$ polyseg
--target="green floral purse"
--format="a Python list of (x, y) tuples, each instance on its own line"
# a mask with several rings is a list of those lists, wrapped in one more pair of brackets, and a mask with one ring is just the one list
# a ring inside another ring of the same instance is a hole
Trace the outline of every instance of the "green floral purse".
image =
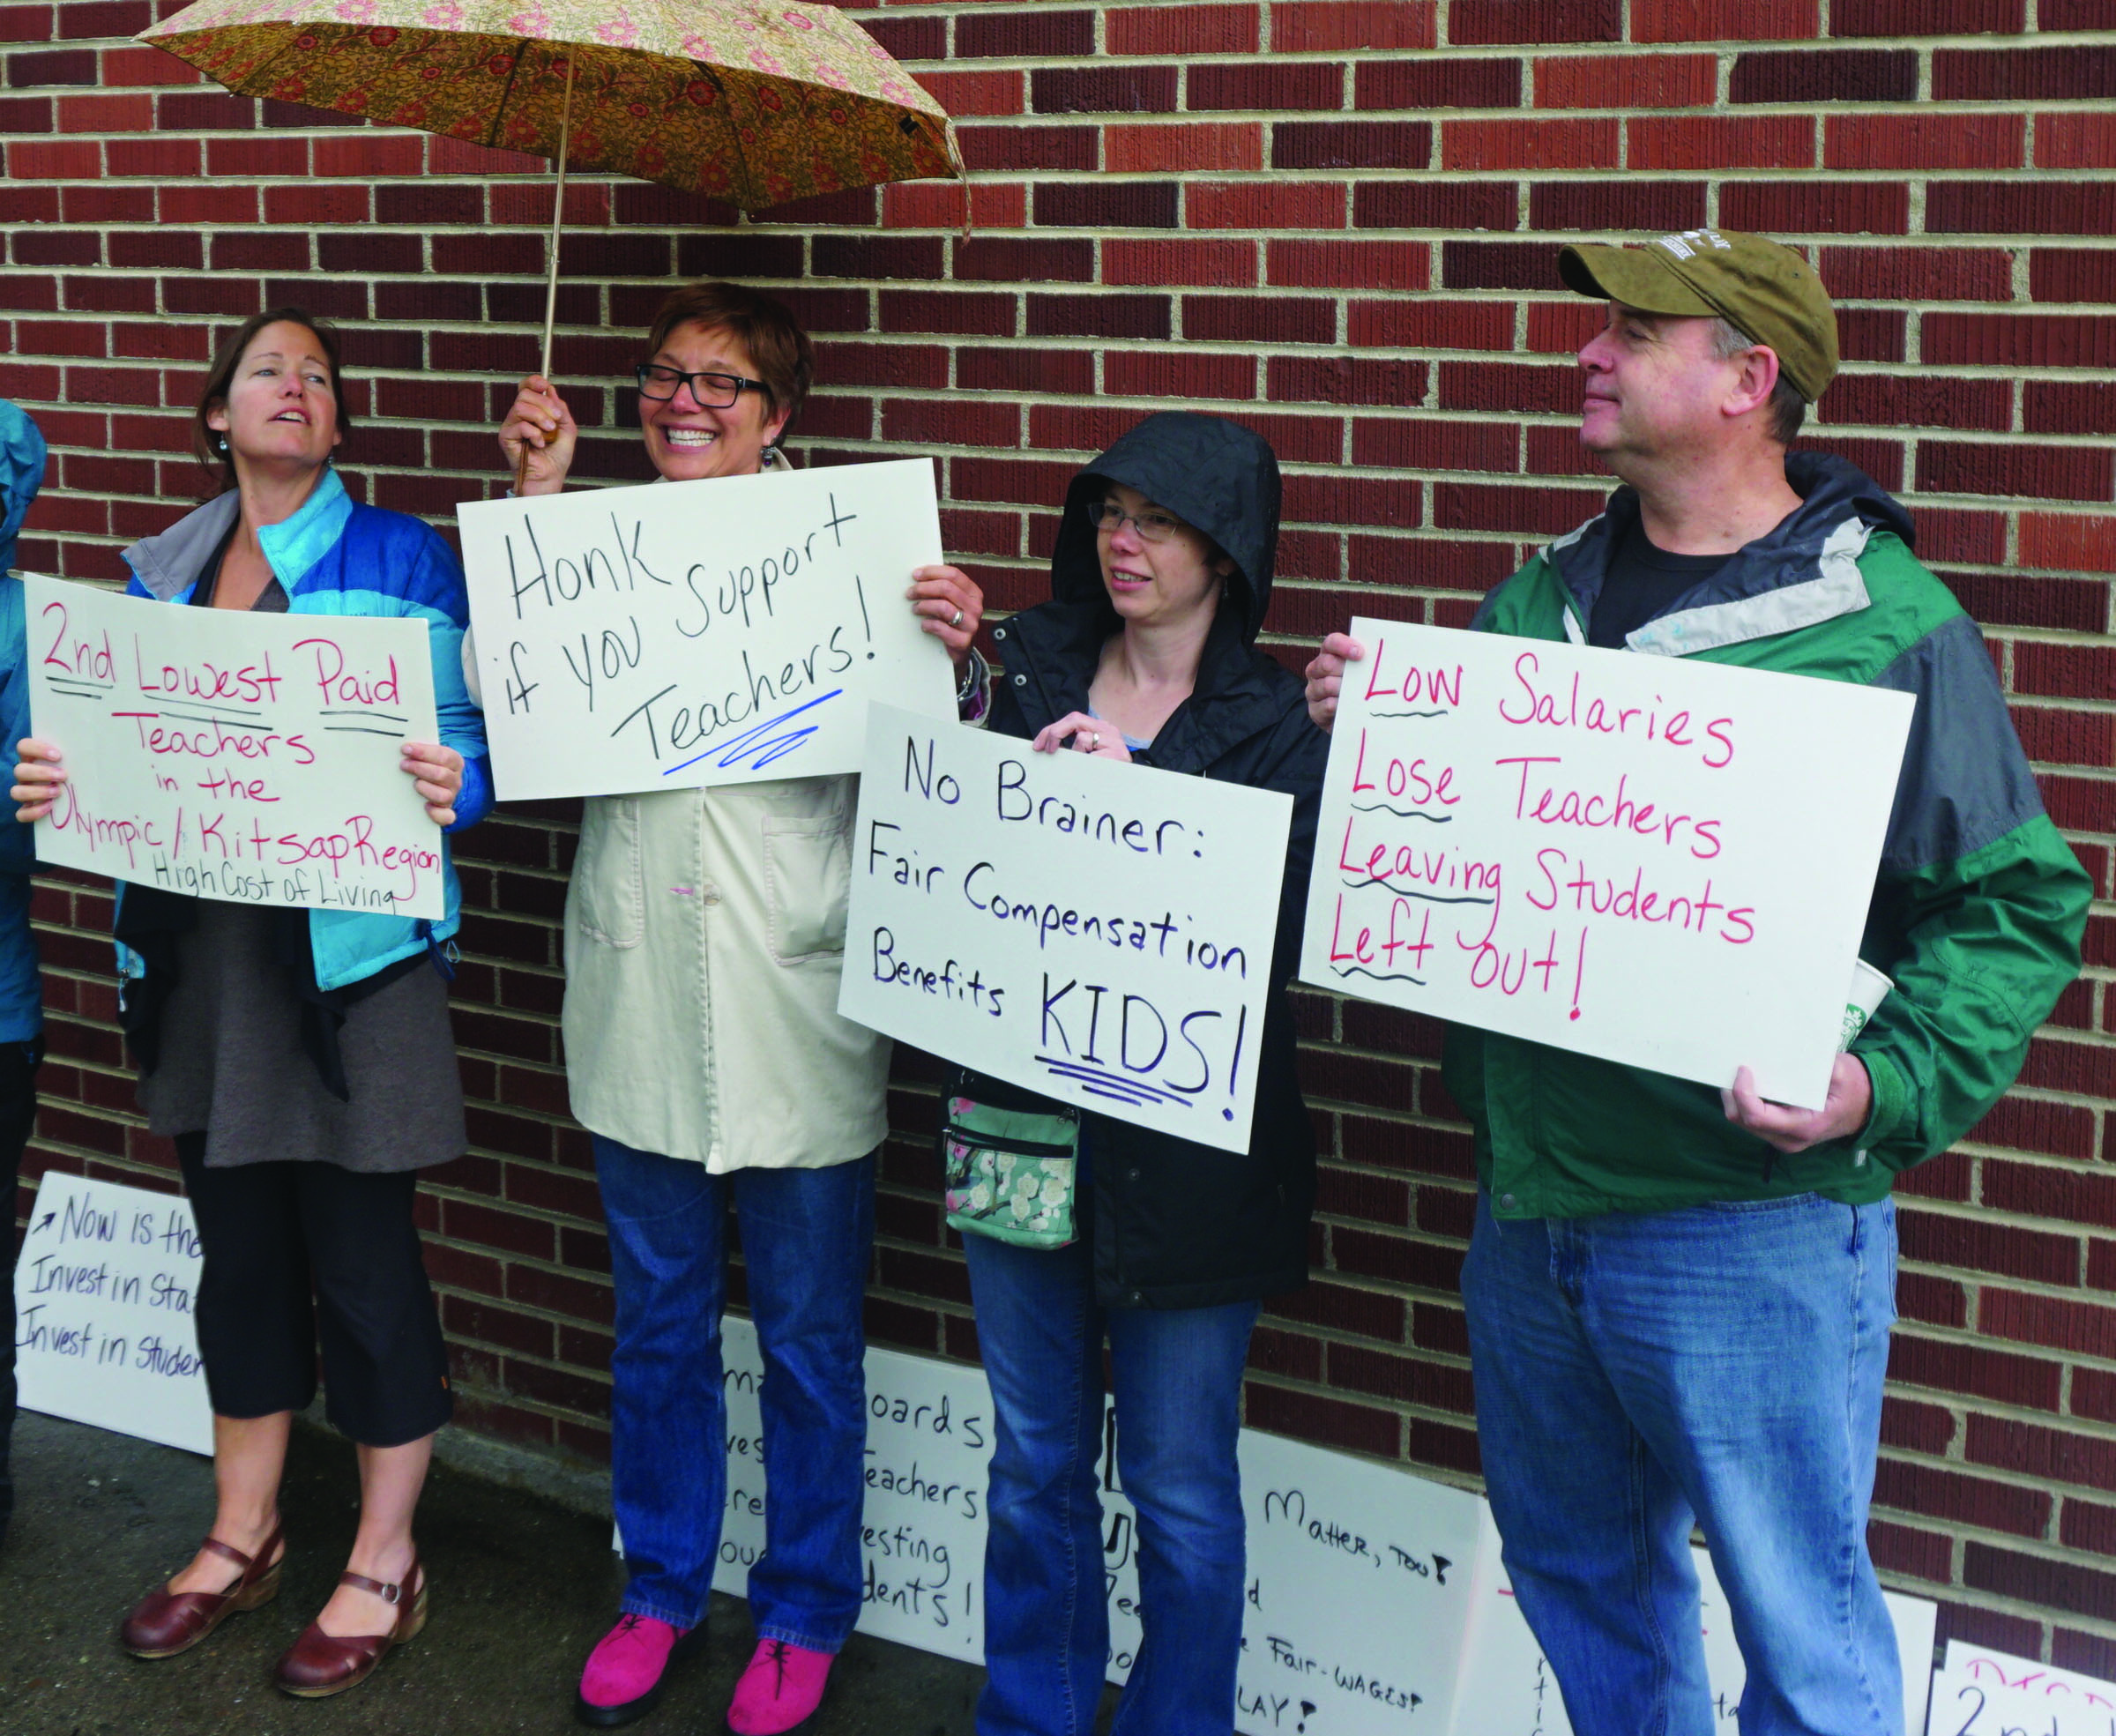
[(1070, 1245), (1077, 1238), (1075, 1200), (1079, 1128), (1078, 1111), (965, 1069), (950, 1080), (939, 1142), (944, 1175), (947, 1223), (961, 1232), (983, 1235), (1018, 1247), (1053, 1249)]

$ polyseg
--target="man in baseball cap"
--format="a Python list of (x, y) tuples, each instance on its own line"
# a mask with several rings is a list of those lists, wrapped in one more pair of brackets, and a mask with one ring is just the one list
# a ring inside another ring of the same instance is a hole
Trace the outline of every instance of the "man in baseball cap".
[[(1704, 1530), (1748, 1672), (1739, 1715), (1744, 1736), (1901, 1732), (1904, 1705), (1897, 1647), (1865, 1540), (1895, 1293), (1894, 1176), (1963, 1136), (2010, 1086), (2033, 1033), (2076, 972), (2091, 884), (2044, 811), (1978, 626), (1914, 556), (1910, 514), (1846, 460), (1787, 449), (1838, 365), (1835, 314), (1816, 274), (1796, 251), (1761, 237), (1701, 229), (1623, 246), (1583, 242), (1560, 255), (1564, 285), (1608, 303), (1607, 324), (1582, 348), (1582, 440), (1622, 481), (1598, 516), (1544, 549), (1484, 600), (1475, 630), (1879, 685), (1918, 699), (1860, 952), (1894, 986), (1837, 1064), (1824, 1107), (1807, 1112), (1762, 1099), (1744, 1068), (1724, 1091), (1486, 1031), (1448, 1028), (1445, 1083), (1475, 1130), (1479, 1206), (1464, 1278), (1483, 1466), (1514, 1591), (1558, 1679), (1576, 1736), (1701, 1735), (1719, 1727), (1707, 1684), (1690, 1529)], [(1330, 637), (1308, 670), (1310, 715), (1328, 729), (1354, 641)]]

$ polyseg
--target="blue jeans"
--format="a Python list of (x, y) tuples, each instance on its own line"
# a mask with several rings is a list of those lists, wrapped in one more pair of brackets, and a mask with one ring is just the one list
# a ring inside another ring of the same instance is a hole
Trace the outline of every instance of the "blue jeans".
[(1902, 1736), (1903, 1695), (1897, 1645), (1865, 1542), (1895, 1291), (1896, 1236), (1892, 1203), (1851, 1207), (1814, 1196), (1578, 1219), (1496, 1220), (1482, 1194), (1464, 1278), (1485, 1473), (1514, 1591), (1558, 1679), (1576, 1736), (1710, 1736), (1717, 1728), (1707, 1684), (1690, 1533), (1694, 1518), (1705, 1532), (1747, 1672), (1738, 1721), (1744, 1736)]
[(630, 1576), (622, 1609), (688, 1628), (704, 1618), (719, 1552), (726, 1494), (726, 1419), (720, 1328), (726, 1290), (724, 1230), (728, 1196), (733, 1196), (764, 1372), (760, 1394), (766, 1499), (764, 1553), (749, 1574), (749, 1595), (758, 1636), (835, 1654), (853, 1630), (862, 1603), (861, 1534), (866, 1429), (862, 1301), (873, 1235), (875, 1156), (824, 1168), (708, 1173), (702, 1164), (651, 1154), (597, 1135), (592, 1141), (609, 1237), (617, 1305), (613, 1404), (613, 1499)]
[(996, 1427), (989, 1483), (985, 1623), (987, 1680), (976, 1710), (979, 1736), (1090, 1736), (1110, 1654), (1099, 1506), (1103, 1336), (1109, 1339), (1117, 1421), (1116, 1457), (1122, 1489), (1137, 1511), (1142, 1643), (1111, 1728), (1111, 1736), (1227, 1736), (1232, 1728), (1243, 1609), (1245, 1528), (1236, 1454), (1242, 1374), (1257, 1303), (1181, 1310), (1103, 1310), (1095, 1304), (1091, 1249), (1083, 1242), (1059, 1251), (1020, 1249), (972, 1233), (965, 1237), (982, 1357), (995, 1400)]

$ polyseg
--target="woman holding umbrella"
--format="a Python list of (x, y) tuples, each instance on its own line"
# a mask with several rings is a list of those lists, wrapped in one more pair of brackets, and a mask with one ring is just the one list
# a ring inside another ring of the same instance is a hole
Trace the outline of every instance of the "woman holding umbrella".
[[(727, 1717), (739, 1736), (777, 1736), (806, 1720), (861, 1610), (865, 1408), (861, 1299), (870, 1260), (875, 1161), (887, 1129), (888, 1039), (838, 1017), (855, 779), (835, 775), (588, 801), (567, 903), (564, 1032), (572, 1112), (591, 1131), (608, 1229), (617, 1307), (613, 1403), (613, 1496), (630, 1576), (617, 1623), (586, 1659), (575, 1711), (583, 1723), (607, 1728), (643, 1717), (659, 1699), (670, 1656), (701, 1635), (726, 1501), (725, 1412), (720, 1352), (726, 1208), (734, 1205), (765, 1374), (760, 1399), (767, 1485), (765, 1550), (748, 1577), (758, 1643)], [(787, 464), (775, 443), (800, 407), (813, 374), (809, 340), (781, 302), (734, 283), (697, 283), (673, 293), (654, 321), (637, 376), (645, 451), (664, 481), (750, 474)], [(560, 394), (538, 376), (525, 381), (499, 438), (524, 494), (557, 493), (572, 463), (578, 430)], [(913, 573), (907, 601), (954, 659), (965, 718), (982, 716), (986, 671), (973, 649), (982, 592), (957, 568), (933, 565)]]

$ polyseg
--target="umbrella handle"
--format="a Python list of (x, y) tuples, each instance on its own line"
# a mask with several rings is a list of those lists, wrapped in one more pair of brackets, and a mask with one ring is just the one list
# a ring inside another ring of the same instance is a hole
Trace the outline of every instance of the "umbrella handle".
[[(550, 374), (562, 221), (570, 131), (570, 105), (577, 56), (570, 52), (560, 138), (552, 227), (548, 249), (547, 310), (542, 339), (540, 374), (548, 382)], [(530, 449), (525, 437), (518, 451), (513, 492), (518, 498), (524, 491)]]

